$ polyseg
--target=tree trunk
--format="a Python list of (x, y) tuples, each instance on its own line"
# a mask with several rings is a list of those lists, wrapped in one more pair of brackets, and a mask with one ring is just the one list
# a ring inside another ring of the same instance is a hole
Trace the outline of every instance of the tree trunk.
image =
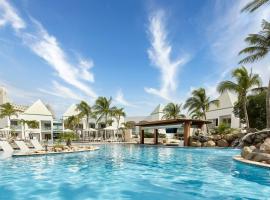
[(245, 96), (243, 99), (243, 107), (245, 118), (247, 130), (248, 129), (250, 128), (249, 123), (249, 121), (247, 109), (247, 100)]
[(269, 78), (269, 82), (267, 90), (266, 99), (266, 117), (267, 121), (266, 119), (267, 123), (266, 128), (270, 128), (270, 80)]
[[(207, 135), (209, 133), (209, 129), (207, 124), (205, 124), (206, 128)], [(203, 111), (204, 115), (204, 120), (207, 120), (206, 113), (207, 112)]]

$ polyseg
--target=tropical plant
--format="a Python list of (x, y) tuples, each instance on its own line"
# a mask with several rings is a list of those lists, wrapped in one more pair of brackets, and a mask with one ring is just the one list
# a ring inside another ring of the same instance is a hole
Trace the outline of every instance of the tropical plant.
[(72, 129), (70, 130), (75, 130), (78, 125), (79, 125), (80, 121), (80, 116), (78, 115), (74, 115), (70, 116), (66, 119), (64, 121), (64, 127), (67, 128)]
[(113, 115), (113, 114), (116, 109), (116, 107), (112, 107), (111, 104), (112, 104), (112, 100), (111, 96), (108, 100), (106, 97), (99, 97), (96, 101), (94, 106), (93, 106), (95, 114), (99, 115), (98, 116), (97, 121), (98, 122), (102, 119), (106, 120), (105, 121), (106, 126), (108, 125), (110, 121), (109, 121)]
[[(248, 47), (242, 50), (239, 54), (248, 54), (248, 56), (241, 60), (240, 63), (250, 63), (254, 62), (263, 58), (269, 53), (270, 45), (270, 23), (263, 19), (262, 24), (262, 29), (259, 33), (255, 34), (249, 34), (249, 35), (245, 40), (248, 45)], [(270, 0), (253, 0), (245, 6), (242, 10), (243, 11), (253, 12), (262, 6), (270, 3)], [(268, 84), (268, 89), (266, 95), (266, 127), (270, 129), (270, 78)]]
[(60, 141), (63, 141), (61, 140), (65, 141), (67, 146), (71, 146), (71, 141), (74, 140), (75, 140), (79, 137), (73, 132), (64, 132), (59, 135)]
[(235, 81), (237, 82), (227, 81), (223, 81), (219, 84), (217, 89), (219, 93), (223, 93), (225, 91), (231, 91), (235, 92), (238, 96), (238, 101), (242, 103), (244, 113), (245, 117), (245, 120), (247, 128), (249, 128), (249, 120), (247, 110), (247, 94), (252, 88), (257, 87), (255, 86), (260, 87), (261, 83), (261, 80), (258, 74), (253, 74), (251, 70), (250, 74), (246, 68), (242, 66), (242, 67), (236, 69), (232, 71), (232, 77), (237, 80)]
[[(255, 128), (260, 130), (266, 127), (266, 103), (265, 105), (266, 98), (267, 88), (254, 92), (247, 96), (247, 108), (249, 119), (250, 126), (251, 128)], [(240, 118), (241, 122), (245, 122), (244, 112), (241, 103), (237, 102), (234, 106), (234, 111), (233, 111), (236, 117)]]
[(34, 129), (40, 128), (39, 127), (39, 122), (35, 120), (30, 120), (25, 122), (27, 123), (27, 124), (29, 128)]
[(126, 115), (125, 111), (124, 113), (124, 108), (116, 108), (113, 112), (113, 116), (114, 116), (117, 122), (117, 128), (119, 128), (119, 124), (121, 117), (125, 117)]
[(5, 104), (0, 105), (0, 118), (3, 118), (8, 117), (9, 122), (8, 124), (9, 129), (10, 127), (10, 121), (12, 116), (18, 116), (18, 112), (20, 112), (20, 110), (15, 109), (13, 105), (9, 103), (5, 103)]
[(181, 104), (177, 104), (170, 102), (172, 103), (169, 103), (165, 106), (163, 110), (163, 114), (164, 114), (162, 118), (167, 119), (174, 119), (185, 118), (185, 115), (183, 114), (181, 114), (181, 109), (182, 105)]
[(270, 2), (270, 0), (253, 0), (251, 1), (247, 4), (246, 5), (241, 11), (245, 11), (252, 12), (256, 10), (262, 6), (262, 5), (269, 4)]
[(207, 96), (204, 88), (200, 88), (196, 90), (193, 90), (192, 93), (192, 97), (188, 98), (185, 103), (184, 108), (187, 108), (191, 115), (196, 113), (201, 115), (205, 121), (206, 119), (206, 112), (208, 111), (211, 104), (218, 106), (219, 106), (219, 100), (210, 100), (210, 97)]
[(86, 129), (90, 128), (89, 127), (89, 120), (91, 116), (92, 113), (91, 108), (88, 104), (87, 102), (83, 101), (81, 101), (78, 105), (77, 103), (76, 110), (79, 111), (79, 114), (78, 114), (80, 118), (86, 117)]
[(203, 119), (204, 117), (204, 116), (203, 112), (199, 111), (200, 110), (196, 110), (191, 114), (191, 118), (194, 119)]

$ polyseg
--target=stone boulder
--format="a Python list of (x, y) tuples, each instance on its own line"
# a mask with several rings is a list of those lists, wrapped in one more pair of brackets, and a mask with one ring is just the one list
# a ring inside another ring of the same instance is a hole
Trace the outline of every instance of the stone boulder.
[(201, 147), (201, 142), (197, 141), (192, 141), (191, 144), (192, 147)]
[(216, 145), (214, 141), (210, 140), (204, 143), (205, 148), (206, 147), (215, 147)]
[(260, 145), (260, 151), (264, 153), (270, 153), (270, 138), (266, 138), (264, 142), (262, 142), (264, 143)]
[(251, 160), (249, 159), (252, 159), (252, 157), (251, 153), (255, 150), (257, 149), (255, 148), (257, 147), (253, 146), (248, 147), (250, 146), (245, 146), (242, 150), (241, 155), (243, 158)]
[(250, 160), (258, 162), (260, 162), (264, 161), (269, 164), (270, 162), (270, 154), (257, 152), (250, 152), (252, 153), (248, 154), (247, 159)]
[(213, 140), (216, 141), (223, 139), (222, 138), (222, 136), (220, 135), (213, 135)]
[(219, 140), (217, 142), (217, 146), (222, 147), (228, 147), (229, 145), (229, 143), (224, 139)]

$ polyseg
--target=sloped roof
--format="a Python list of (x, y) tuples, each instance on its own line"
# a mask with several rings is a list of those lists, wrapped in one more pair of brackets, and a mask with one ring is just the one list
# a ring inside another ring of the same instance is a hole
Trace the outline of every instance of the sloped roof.
[(158, 106), (152, 111), (151, 115), (158, 114), (158, 113), (162, 113), (163, 111), (163, 105), (162, 104), (158, 104)]
[(28, 114), (41, 115), (48, 115), (52, 116), (52, 114), (48, 109), (44, 103), (40, 100), (38, 100), (29, 107), (25, 110), (24, 114)]
[(218, 108), (216, 105), (210, 105), (210, 107), (209, 111), (217, 109), (221, 109), (226, 108), (233, 107), (235, 102), (237, 101), (237, 95), (229, 91), (225, 91), (216, 99), (219, 100), (219, 104)]
[(65, 117), (69, 117), (70, 116), (79, 114), (79, 111), (76, 110), (76, 104), (72, 104), (65, 112), (63, 115)]

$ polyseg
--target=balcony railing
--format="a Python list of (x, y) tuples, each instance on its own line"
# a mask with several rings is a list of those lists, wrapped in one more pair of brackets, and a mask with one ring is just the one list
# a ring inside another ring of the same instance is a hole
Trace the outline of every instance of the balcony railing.
[(21, 132), (22, 126), (18, 125), (12, 125), (9, 127), (13, 130), (20, 130)]
[(47, 127), (46, 125), (46, 127), (42, 126), (41, 129), (41, 131), (51, 131), (51, 127)]

